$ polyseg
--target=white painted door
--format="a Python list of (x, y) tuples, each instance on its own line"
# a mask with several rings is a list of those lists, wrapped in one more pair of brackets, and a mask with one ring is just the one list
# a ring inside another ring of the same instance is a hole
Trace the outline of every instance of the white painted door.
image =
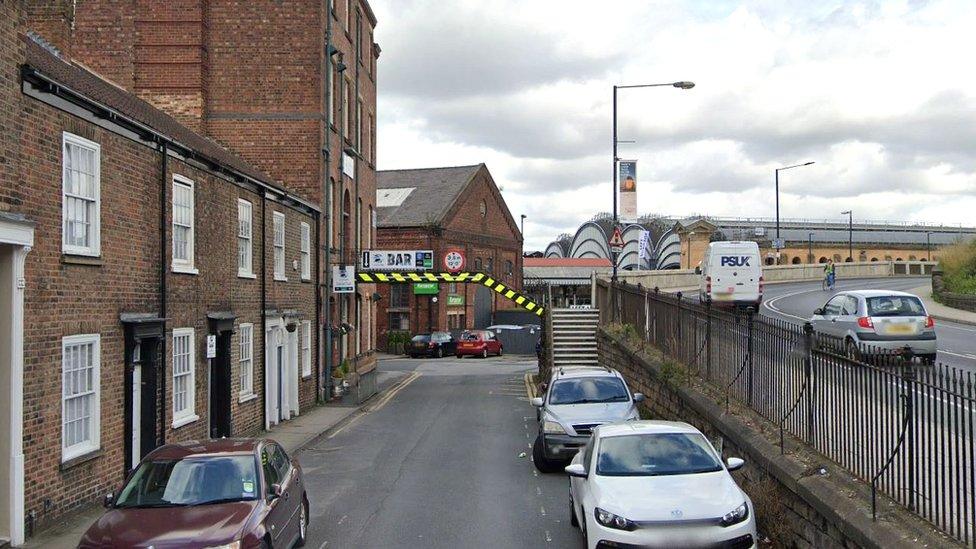
[(266, 333), (266, 355), (264, 376), (265, 380), (266, 408), (266, 428), (278, 424), (280, 420), (279, 376), (281, 357), (281, 331), (279, 327), (273, 325)]
[(289, 412), (295, 416), (299, 415), (298, 383), (300, 378), (298, 349), (299, 345), (299, 337), (300, 329), (296, 329), (295, 331), (288, 334), (288, 358), (286, 371), (287, 373), (287, 398), (288, 404), (285, 415), (287, 419)]
[(141, 457), (141, 439), (142, 429), (141, 408), (142, 368), (140, 364), (134, 364), (132, 378), (132, 394), (131, 449), (131, 459), (133, 469), (139, 464)]

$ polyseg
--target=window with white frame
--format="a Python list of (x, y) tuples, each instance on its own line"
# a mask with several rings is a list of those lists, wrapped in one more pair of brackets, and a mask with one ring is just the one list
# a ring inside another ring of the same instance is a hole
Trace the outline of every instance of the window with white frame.
[(64, 337), (62, 341), (62, 463), (97, 450), (100, 446), (100, 334), (87, 334)]
[(253, 277), (252, 244), (252, 214), (253, 208), (252, 203), (246, 200), (240, 199), (238, 201), (238, 275), (244, 277)]
[(63, 171), (62, 206), (63, 211), (62, 226), (62, 249), (64, 253), (91, 256), (100, 256), (100, 144), (66, 132), (63, 133), (62, 162)]
[(311, 338), (311, 322), (307, 320), (302, 322), (301, 346), (302, 358), (302, 376), (307, 377), (312, 375)]
[(274, 276), (275, 280), (286, 281), (285, 248), (285, 214), (278, 212), (274, 212), (273, 216)]
[(173, 428), (184, 425), (198, 419), (195, 413), (195, 349), (194, 328), (180, 328), (173, 330), (172, 361), (173, 381)]
[(311, 277), (311, 238), (310, 225), (305, 222), (301, 222), (301, 261), (301, 280), (309, 280)]
[(254, 395), (253, 388), (253, 324), (247, 323), (243, 323), (238, 326), (239, 348), (240, 393), (241, 400)]
[(172, 264), (173, 270), (181, 272), (195, 272), (194, 267), (194, 182), (181, 176), (174, 176), (173, 183), (172, 210), (172, 224), (173, 236)]

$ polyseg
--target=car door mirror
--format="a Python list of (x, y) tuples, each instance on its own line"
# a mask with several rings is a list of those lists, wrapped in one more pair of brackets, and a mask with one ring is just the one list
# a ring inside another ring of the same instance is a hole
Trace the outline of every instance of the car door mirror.
[(701, 268), (700, 267), (696, 267), (695, 270), (695, 274), (699, 274), (699, 276), (702, 272)]
[(825, 309), (821, 307), (814, 310), (814, 315), (823, 316), (825, 313)]
[(641, 393), (634, 393), (633, 398), (633, 402), (638, 403), (643, 402), (645, 399), (645, 395)]
[(284, 492), (283, 488), (281, 484), (276, 483), (271, 485), (271, 489), (270, 492), (269, 499), (273, 500), (281, 497)]
[(567, 465), (564, 470), (567, 474), (572, 477), (584, 478), (588, 477), (586, 471), (583, 465), (578, 463)]
[(110, 492), (104, 496), (103, 503), (103, 507), (108, 508), (112, 508), (114, 504), (114, 493)]
[(739, 469), (743, 467), (745, 463), (743, 459), (735, 457), (729, 457), (726, 461), (728, 471), (734, 471)]
[(531, 404), (536, 407), (542, 407), (544, 404), (544, 399), (541, 397), (535, 397), (531, 399)]

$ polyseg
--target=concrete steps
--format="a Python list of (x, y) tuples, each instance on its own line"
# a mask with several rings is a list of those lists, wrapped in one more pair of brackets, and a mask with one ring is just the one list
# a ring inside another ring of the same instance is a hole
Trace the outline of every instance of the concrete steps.
[(553, 360), (554, 366), (587, 365), (598, 366), (596, 331), (599, 324), (599, 311), (591, 309), (553, 309), (552, 314), (552, 332), (551, 336)]

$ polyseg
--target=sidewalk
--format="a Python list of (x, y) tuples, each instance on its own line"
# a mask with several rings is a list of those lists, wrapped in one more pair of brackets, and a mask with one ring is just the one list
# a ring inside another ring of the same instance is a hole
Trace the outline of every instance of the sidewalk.
[[(381, 380), (378, 393), (359, 406), (338, 405), (322, 405), (314, 407), (291, 420), (273, 427), (269, 432), (258, 433), (257, 437), (264, 437), (273, 439), (280, 443), (289, 454), (298, 451), (320, 436), (338, 428), (349, 418), (375, 402), (379, 398), (400, 386), (401, 382), (408, 378), (408, 372), (393, 372)], [(96, 504), (85, 508), (64, 518), (61, 522), (48, 528), (29, 539), (23, 547), (28, 548), (63, 549), (74, 549), (82, 536), (91, 524), (101, 516), (105, 509)]]
[(912, 290), (909, 292), (919, 296), (922, 300), (927, 310), (931, 316), (937, 320), (947, 321), (970, 325), (976, 325), (976, 313), (957, 309), (946, 306), (936, 302), (932, 297), (931, 284), (919, 287)]

